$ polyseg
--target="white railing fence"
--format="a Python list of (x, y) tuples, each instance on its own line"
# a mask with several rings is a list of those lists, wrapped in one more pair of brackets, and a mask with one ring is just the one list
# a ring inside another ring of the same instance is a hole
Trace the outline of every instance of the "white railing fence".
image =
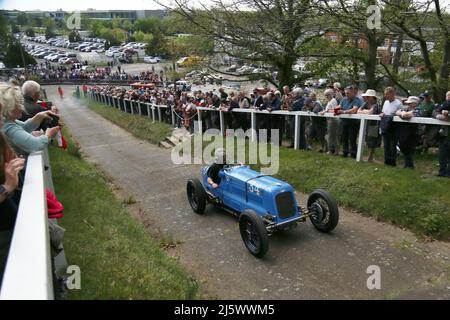
[[(290, 117), (294, 117), (295, 124), (294, 139), (294, 148), (299, 149), (300, 145), (301, 117), (318, 117), (327, 118), (350, 119), (358, 120), (360, 124), (357, 147), (357, 152), (356, 161), (362, 161), (365, 142), (367, 124), (369, 120), (379, 121), (382, 119), (377, 115), (353, 114), (336, 116), (330, 112), (323, 115), (305, 111), (274, 111), (270, 112), (251, 109), (233, 109), (232, 113), (249, 113), (252, 132), (251, 140), (256, 142), (257, 118), (258, 115), (268, 115)], [(125, 112), (147, 116), (154, 121), (162, 121), (161, 117), (162, 113), (161, 109), (167, 109), (167, 105), (154, 105), (154, 104), (108, 96), (100, 93), (90, 92), (90, 98), (98, 102), (101, 102)], [(203, 133), (203, 126), (202, 115), (206, 112), (219, 112), (220, 131), (224, 135), (226, 128), (224, 117), (225, 111), (204, 107), (197, 107), (198, 115), (198, 131)], [(429, 118), (419, 117), (415, 117), (409, 120), (404, 120), (399, 117), (395, 116), (393, 121), (398, 122), (422, 124), (433, 125), (440, 125), (449, 126), (450, 122)], [(175, 113), (171, 111), (171, 123), (175, 125)], [(155, 111), (157, 111), (158, 117)]]
[[(50, 165), (47, 148), (45, 151), (36, 152), (28, 156), (25, 177), (17, 216), (1, 287), (0, 294), (0, 300), (50, 300), (55, 298), (52, 256), (51, 251), (45, 188), (53, 190)], [(63, 251), (58, 254), (60, 261), (65, 262), (65, 257)]]

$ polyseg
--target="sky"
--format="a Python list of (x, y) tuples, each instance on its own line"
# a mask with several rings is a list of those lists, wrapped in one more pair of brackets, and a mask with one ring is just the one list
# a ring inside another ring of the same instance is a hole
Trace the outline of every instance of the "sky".
[[(33, 10), (52, 11), (62, 9), (66, 11), (85, 10), (89, 8), (100, 10), (108, 10), (121, 9), (125, 10), (154, 9), (164, 9), (153, 0), (68, 0), (8, 0), (0, 0), (0, 9), (5, 9), (10, 10), (14, 9), (21, 10)], [(450, 11), (450, 0), (441, 0), (441, 6), (447, 6), (447, 10)], [(172, 0), (158, 0), (165, 4), (170, 4)], [(208, 3), (208, 0), (201, 0), (198, 2)]]
[[(0, 0), (0, 8), (10, 10), (15, 9), (24, 11), (25, 10), (33, 10), (52, 11), (62, 9), (66, 11), (83, 10), (90, 8), (101, 10), (112, 10), (117, 9), (128, 10), (157, 9), (163, 9), (155, 1), (151, 0), (68, 0), (22, 0)], [(171, 1), (164, 0), (165, 4)]]

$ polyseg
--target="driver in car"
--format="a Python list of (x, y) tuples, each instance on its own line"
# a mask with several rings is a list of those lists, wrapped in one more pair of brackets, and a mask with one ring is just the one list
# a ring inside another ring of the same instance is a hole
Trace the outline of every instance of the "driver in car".
[(220, 182), (221, 178), (220, 179), (219, 173), (224, 167), (226, 163), (226, 154), (224, 149), (222, 148), (218, 148), (215, 153), (215, 161), (209, 168), (207, 172), (208, 179), (207, 180), (210, 185), (215, 189), (219, 187)]

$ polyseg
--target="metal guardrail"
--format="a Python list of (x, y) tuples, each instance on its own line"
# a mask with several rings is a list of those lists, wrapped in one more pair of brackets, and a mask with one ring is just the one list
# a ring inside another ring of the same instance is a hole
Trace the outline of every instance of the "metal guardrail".
[[(256, 142), (257, 138), (256, 132), (257, 128), (257, 115), (273, 115), (289, 117), (295, 117), (294, 148), (299, 150), (301, 125), (300, 117), (316, 117), (342, 119), (352, 119), (360, 121), (360, 125), (358, 137), (358, 145), (356, 161), (362, 161), (366, 134), (365, 135), (368, 121), (380, 121), (381, 117), (378, 115), (352, 114), (343, 115), (336, 116), (330, 112), (323, 115), (305, 111), (275, 111), (269, 112), (265, 110), (263, 111), (252, 109), (233, 109), (232, 112), (243, 113), (249, 113), (251, 118), (251, 130), (252, 128), (251, 140)], [(141, 114), (141, 105), (149, 107), (147, 115), (155, 121), (156, 117), (155, 112), (157, 108), (159, 115), (158, 121), (161, 121), (161, 108), (167, 108), (167, 106), (157, 105), (113, 97), (98, 93), (90, 92), (90, 97), (95, 100), (129, 113), (135, 114), (133, 105), (138, 105), (139, 116)], [(392, 120), (396, 122), (411, 123), (433, 125), (449, 126), (450, 122), (430, 118), (420, 117), (415, 117), (409, 120), (404, 120), (397, 116)], [(203, 128), (202, 113), (207, 112), (219, 112), (220, 132), (225, 135), (224, 111), (205, 107), (197, 107), (198, 115), (198, 131), (203, 132)], [(174, 114), (172, 111), (172, 124), (175, 124)], [(152, 111), (150, 116), (150, 110)]]
[(44, 169), (47, 150), (31, 154), (28, 158), (24, 183), (13, 235), (8, 256), (0, 293), (0, 300), (49, 300), (54, 298), (52, 267), (47, 207), (45, 189), (47, 180), (45, 168)]

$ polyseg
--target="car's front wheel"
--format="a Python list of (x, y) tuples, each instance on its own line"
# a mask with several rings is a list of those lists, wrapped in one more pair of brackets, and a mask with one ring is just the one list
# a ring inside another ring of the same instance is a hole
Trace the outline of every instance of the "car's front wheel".
[(203, 214), (206, 206), (207, 200), (207, 195), (205, 191), (203, 186), (199, 180), (195, 178), (193, 178), (188, 180), (187, 187), (187, 195), (189, 203), (193, 211), (199, 214)]
[(336, 200), (334, 198), (331, 194), (324, 190), (319, 189), (310, 194), (307, 205), (310, 214), (310, 218), (312, 223), (316, 229), (322, 232), (328, 232), (332, 230), (337, 226), (339, 218), (339, 212)]
[(264, 223), (260, 217), (252, 210), (244, 210), (241, 214), (239, 219), (239, 223), (240, 233), (243, 241), (246, 247), (250, 252), (253, 255), (259, 258), (261, 258), (265, 255), (268, 250), (269, 244), (267, 231), (265, 227)]

